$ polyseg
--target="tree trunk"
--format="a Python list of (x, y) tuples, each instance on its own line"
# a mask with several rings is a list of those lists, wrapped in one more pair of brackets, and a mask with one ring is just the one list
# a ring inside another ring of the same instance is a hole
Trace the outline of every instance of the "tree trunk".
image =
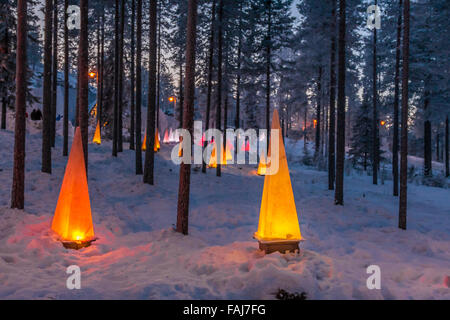
[(123, 84), (124, 72), (124, 34), (125, 12), (125, 0), (121, 0), (120, 16), (119, 39), (119, 84), (118, 88), (119, 92), (118, 100), (119, 98), (118, 113), (118, 143), (117, 152), (123, 152), (123, 108), (124, 100), (123, 102), (124, 88)]
[(271, 82), (271, 45), (272, 20), (271, 22), (272, 16), (272, 0), (267, 0), (266, 2), (268, 18), (267, 25), (267, 32), (266, 39), (267, 43), (266, 52), (266, 126), (268, 134), (267, 137), (267, 155), (269, 150), (270, 132), (270, 104)]
[(43, 87), (43, 123), (42, 146), (42, 165), (41, 170), (42, 172), (52, 174), (51, 144), (51, 102), (52, 98), (51, 94), (52, 86), (52, 81), (51, 77), (52, 71), (52, 30), (53, 20), (52, 16), (53, 10), (53, 0), (46, 0), (45, 5), (44, 47), (44, 64)]
[(88, 49), (89, 51), (88, 38), (88, 11), (89, 9), (88, 0), (80, 0), (80, 35), (79, 40), (78, 63), (78, 73), (79, 77), (78, 94), (79, 123), (83, 145), (86, 173), (88, 170), (88, 99), (89, 81), (88, 76), (89, 60)]
[[(193, 130), (193, 122), (195, 87), (195, 57), (196, 35), (197, 5), (197, 0), (188, 0), (188, 13), (186, 51), (186, 62), (185, 95), (186, 98), (184, 106), (184, 129), (189, 130), (192, 136)], [(188, 234), (189, 197), (190, 193), (190, 181), (191, 165), (183, 162), (180, 167), (179, 193), (178, 196), (177, 221), (176, 231), (186, 235)]]
[[(425, 90), (424, 107), (425, 116), (424, 131), (424, 176), (432, 176), (432, 139), (431, 126), (431, 122), (428, 118), (429, 96), (429, 92), (427, 88)], [(424, 85), (427, 87), (427, 83)]]
[(408, 164), (407, 160), (408, 150), (408, 116), (409, 82), (409, 46), (410, 24), (410, 0), (405, 0), (403, 11), (404, 20), (403, 35), (403, 55), (402, 88), (402, 107), (401, 114), (402, 118), (401, 121), (402, 125), (401, 130), (401, 152), (400, 175), (400, 191), (399, 214), (399, 228), (406, 230), (407, 224), (407, 169)]
[(338, 62), (338, 89), (337, 122), (337, 143), (336, 166), (336, 179), (335, 202), (336, 205), (344, 205), (344, 175), (345, 153), (345, 110), (346, 100), (345, 91), (346, 69), (346, 59), (345, 55), (346, 37), (346, 0), (340, 0), (339, 9), (339, 39)]
[(26, 120), (25, 116), (26, 110), (26, 101), (27, 81), (26, 77), (27, 69), (27, 54), (26, 50), (27, 36), (27, 0), (17, 0), (17, 37), (16, 60), (16, 105), (15, 116), (16, 114), (15, 124), (14, 163), (11, 202), (11, 208), (24, 209), (24, 195), (25, 149), (26, 127)]
[(320, 66), (319, 69), (319, 73), (317, 83), (317, 93), (316, 98), (317, 102), (316, 117), (317, 125), (316, 123), (315, 142), (315, 156), (316, 160), (319, 155), (320, 150), (321, 130), (321, 96), (322, 90), (321, 86), (322, 76), (322, 66)]
[(69, 39), (68, 33), (69, 33), (67, 25), (68, 15), (67, 11), (68, 7), (68, 0), (64, 0), (64, 24), (63, 22), (64, 28), (64, 105), (63, 128), (63, 156), (68, 157), (68, 139), (69, 105)]
[(104, 27), (105, 19), (105, 12), (104, 3), (102, 2), (101, 10), (102, 14), (101, 15), (102, 20), (101, 18), (102, 23), (101, 24), (101, 46), (100, 51), (101, 49), (100, 58), (100, 66), (99, 71), (98, 71), (100, 76), (99, 81), (100, 91), (99, 95), (98, 116), (98, 123), (100, 124), (99, 129), (100, 127), (100, 134), (101, 134), (103, 122), (103, 117), (104, 83), (104, 53), (105, 31)]
[[(213, 65), (214, 52), (215, 24), (216, 0), (213, 0), (212, 7), (211, 19), (210, 34), (209, 51), (208, 62), (208, 73), (207, 96), (206, 107), (205, 124), (205, 132), (209, 130), (210, 115), (211, 103), (212, 83)], [(206, 162), (202, 159), (202, 172), (206, 174)], [(203, 153), (208, 143), (206, 137), (203, 143)]]
[[(241, 92), (241, 68), (242, 60), (241, 62), (242, 48), (242, 40), (243, 36), (242, 25), (242, 2), (239, 2), (239, 34), (238, 38), (237, 59), (237, 69), (236, 92), (236, 110), (235, 129), (237, 130), (240, 126), (240, 112)], [(238, 149), (236, 144), (236, 153)]]
[(156, 83), (156, 58), (157, 52), (156, 48), (157, 18), (157, 0), (150, 0), (150, 20), (149, 25), (150, 29), (149, 36), (150, 51), (149, 58), (149, 74), (148, 97), (148, 103), (146, 141), (147, 141), (146, 150), (143, 182), (154, 186), (154, 153), (155, 131), (155, 127)]
[(445, 167), (446, 177), (449, 177), (450, 175), (449, 155), (449, 117), (447, 114), (445, 125)]
[(157, 100), (156, 107), (156, 128), (159, 133), (159, 115), (160, 111), (161, 93), (161, 45), (162, 47), (161, 38), (161, 19), (162, 3), (160, 0), (158, 10), (158, 40), (157, 44), (158, 48), (157, 61), (157, 89), (156, 102)]
[(135, 29), (135, 0), (131, 0), (131, 49), (131, 77), (130, 81), (131, 89), (130, 114), (130, 127), (129, 131), (130, 135), (130, 150), (135, 150), (135, 37), (134, 33)]
[(52, 89), (51, 112), (51, 143), (52, 147), (55, 147), (56, 131), (56, 123), (57, 101), (57, 86), (58, 64), (58, 0), (54, 0), (53, 7), (53, 42), (52, 65)]
[[(372, 81), (373, 83), (372, 87), (373, 91), (372, 101), (373, 103), (373, 109), (372, 126), (373, 128), (372, 133), (373, 143), (372, 158), (372, 170), (373, 184), (376, 185), (378, 184), (378, 179), (379, 157), (379, 137), (378, 133), (379, 129), (379, 125), (377, 105), (378, 96), (377, 87), (377, 74), (378, 76), (377, 67), (377, 30), (375, 27), (373, 30), (373, 77)], [(377, 5), (377, 1), (375, 1), (375, 5)]]
[(115, 42), (114, 57), (114, 110), (113, 123), (113, 140), (112, 155), (117, 158), (118, 148), (118, 132), (119, 128), (118, 127), (119, 123), (118, 119), (119, 101), (118, 102), (119, 96), (119, 0), (115, 0), (115, 39), (114, 44)]
[[(2, 111), (0, 129), (5, 130), (6, 128), (6, 117), (8, 100), (9, 90), (5, 83), (2, 86)], [(10, 55), (9, 34), (9, 28), (7, 24), (7, 18), (4, 21), (5, 24), (4, 29), (4, 35), (2, 40), (0, 44), (0, 52), (5, 55)], [(2, 72), (5, 76), (4, 82), (9, 82), (10, 77), (9, 72), (6, 68), (2, 68)], [(5, 7), (8, 8), (9, 4), (4, 4)]]
[(393, 155), (392, 162), (393, 160), (393, 195), (398, 197), (399, 193), (398, 189), (399, 187), (398, 175), (399, 175), (398, 169), (399, 161), (398, 155), (399, 149), (399, 107), (400, 91), (399, 87), (400, 77), (400, 67), (401, 45), (402, 18), (402, 0), (399, 0), (399, 9), (397, 27), (397, 39), (396, 54), (395, 77), (394, 102), (394, 112), (393, 145), (392, 153)]
[(141, 126), (142, 122), (141, 117), (142, 93), (142, 75), (141, 71), (142, 51), (142, 0), (137, 0), (137, 26), (136, 34), (137, 32), (136, 47), (136, 107), (136, 151), (135, 155), (136, 173), (138, 175), (143, 175), (142, 160), (142, 155), (141, 146), (142, 142), (141, 135)]
[(183, 72), (182, 55), (180, 50), (180, 56), (179, 75), (179, 109), (180, 107), (179, 114), (179, 127), (182, 128), (183, 126), (183, 108), (184, 104), (183, 87)]
[(335, 140), (335, 110), (336, 88), (336, 74), (335, 70), (336, 62), (336, 0), (332, 0), (332, 13), (331, 36), (331, 42), (330, 65), (330, 108), (329, 131), (328, 154), (328, 186), (329, 190), (334, 190), (335, 174), (335, 153), (336, 149)]
[[(223, 0), (219, 0), (219, 15), (218, 38), (218, 73), (217, 87), (216, 118), (216, 129), (221, 131), (222, 94), (222, 81), (223, 77), (222, 73), (223, 53), (223, 19), (224, 5)], [(219, 141), (216, 141), (216, 151), (217, 161), (216, 176), (221, 178), (221, 163), (220, 159), (222, 159), (222, 150), (221, 146), (222, 142), (219, 138)]]

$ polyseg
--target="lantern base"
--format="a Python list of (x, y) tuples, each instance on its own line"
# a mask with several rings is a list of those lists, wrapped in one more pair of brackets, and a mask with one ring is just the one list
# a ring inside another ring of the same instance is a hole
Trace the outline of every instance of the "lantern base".
[(259, 244), (259, 249), (263, 251), (265, 251), (266, 254), (270, 254), (275, 252), (279, 252), (283, 254), (286, 253), (290, 252), (294, 253), (298, 253), (300, 252), (299, 245), (300, 240), (272, 241), (261, 241), (260, 239)]
[(77, 250), (91, 246), (92, 242), (96, 241), (98, 239), (92, 239), (94, 240), (78, 242), (63, 241), (62, 243), (64, 247), (64, 248), (68, 249)]

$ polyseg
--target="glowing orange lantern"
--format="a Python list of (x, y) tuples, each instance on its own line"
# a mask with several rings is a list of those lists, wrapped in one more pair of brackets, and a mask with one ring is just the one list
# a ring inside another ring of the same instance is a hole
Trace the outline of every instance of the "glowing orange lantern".
[(89, 75), (90, 78), (93, 79), (96, 77), (96, 73), (94, 72), (90, 72)]
[(261, 154), (260, 161), (257, 172), (258, 175), (263, 176), (266, 174), (266, 169), (267, 167), (266, 162), (266, 158), (263, 154), (262, 156)]
[(146, 130), (144, 137), (144, 138), (141, 149), (143, 150), (141, 151), (146, 151), (147, 139), (147, 132)]
[(169, 139), (169, 132), (167, 128), (165, 131), (163, 143), (168, 144), (170, 142)]
[(385, 126), (386, 125), (386, 121), (382, 120), (383, 121), (380, 121), (381, 126)]
[[(295, 251), (299, 249), (299, 243), (302, 239), (300, 229), (295, 202), (290, 178), (288, 165), (279, 120), (278, 111), (275, 109), (272, 122), (272, 130), (277, 129), (278, 133), (279, 153), (273, 156), (278, 156), (279, 166), (277, 172), (269, 172), (271, 166), (267, 167), (261, 204), (258, 230), (254, 236), (259, 242), (259, 247), (267, 253), (271, 253), (277, 251), (283, 252), (290, 251)], [(269, 142), (269, 152), (267, 162), (274, 162), (271, 158), (272, 141)]]
[(316, 128), (318, 122), (315, 118), (313, 121), (314, 128)]
[[(218, 157), (216, 148), (216, 144), (214, 143), (209, 162), (209, 165), (207, 165), (211, 168), (216, 168), (218, 163)], [(222, 162), (219, 164), (226, 166), (227, 164), (227, 157), (225, 154), (223, 147), (222, 148), (222, 153), (221, 151), (222, 158)]]
[(155, 137), (154, 150), (156, 152), (158, 152), (160, 149), (160, 139), (158, 129), (156, 129)]
[(89, 245), (94, 239), (94, 231), (92, 219), (86, 172), (84, 155), (80, 128), (77, 127), (66, 169), (54, 216), (51, 229), (58, 234), (66, 248), (80, 249)]
[(250, 150), (250, 145), (248, 140), (246, 144), (244, 141), (241, 147), (241, 151), (249, 152)]
[(93, 139), (93, 143), (95, 143), (99, 145), (101, 144), (101, 134), (100, 127), (100, 123), (98, 120), (95, 132)]
[(169, 102), (174, 102), (175, 98), (172, 96), (170, 97), (169, 98)]

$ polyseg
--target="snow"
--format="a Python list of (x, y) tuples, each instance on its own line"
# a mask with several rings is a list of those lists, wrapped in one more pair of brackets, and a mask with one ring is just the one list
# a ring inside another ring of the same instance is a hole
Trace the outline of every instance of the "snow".
[[(51, 220), (56, 204), (67, 158), (62, 157), (62, 138), (58, 136), (53, 155), (53, 175), (40, 173), (41, 133), (28, 124), (26, 163), (26, 196), (25, 211), (9, 209), (12, 175), (13, 131), (0, 131), (0, 254), (0, 298), (5, 299), (274, 299), (274, 293), (281, 288), (291, 292), (306, 292), (309, 299), (450, 299), (450, 211), (449, 190), (409, 184), (408, 231), (397, 229), (398, 199), (391, 196), (392, 184), (387, 180), (384, 185), (372, 186), (370, 177), (354, 174), (345, 177), (345, 207), (333, 206), (334, 193), (327, 190), (327, 174), (299, 164), (304, 143), (287, 140), (287, 149), (295, 198), (304, 241), (300, 255), (274, 253), (268, 256), (259, 251), (257, 242), (251, 238), (257, 227), (264, 178), (255, 176), (256, 166), (230, 166), (224, 169), (223, 178), (216, 178), (214, 169), (205, 176), (198, 169), (192, 172), (190, 223), (190, 236), (183, 236), (172, 231), (176, 219), (178, 168), (169, 160), (172, 146), (162, 144), (162, 152), (156, 155), (155, 186), (143, 185), (142, 177), (134, 175), (134, 152), (127, 150), (116, 159), (111, 157), (111, 141), (89, 146), (89, 188), (97, 241), (91, 247), (76, 251), (64, 249), (50, 229)], [(81, 290), (67, 290), (66, 285), (66, 267), (77, 264), (81, 269)], [(378, 265), (381, 269), (381, 290), (369, 290), (366, 286), (368, 265)]]

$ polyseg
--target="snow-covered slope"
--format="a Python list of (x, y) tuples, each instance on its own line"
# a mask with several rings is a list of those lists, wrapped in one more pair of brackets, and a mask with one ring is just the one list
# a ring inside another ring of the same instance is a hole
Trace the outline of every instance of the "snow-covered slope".
[[(89, 146), (89, 187), (96, 235), (100, 238), (90, 247), (77, 252), (64, 249), (49, 229), (62, 181), (66, 159), (61, 156), (61, 137), (57, 136), (57, 147), (53, 151), (53, 175), (40, 173), (41, 142), (39, 133), (27, 135), (26, 177), (26, 210), (9, 210), (12, 171), (13, 131), (0, 131), (0, 262), (0, 299), (106, 299), (273, 299), (278, 288), (294, 292), (305, 291), (311, 299), (450, 299), (450, 195), (448, 190), (413, 185), (409, 187), (408, 231), (397, 229), (397, 199), (391, 196), (391, 184), (373, 186), (369, 177), (357, 176), (345, 177), (345, 207), (333, 206), (333, 193), (327, 190), (327, 173), (308, 169), (295, 162), (301, 145), (288, 142), (291, 174), (302, 234), (305, 238), (300, 256), (275, 254), (263, 255), (252, 237), (257, 227), (264, 178), (256, 176), (254, 166), (226, 167), (222, 178), (217, 178), (212, 170), (206, 175), (193, 170), (191, 193), (190, 235), (186, 237), (171, 231), (176, 219), (176, 205), (178, 185), (178, 168), (170, 162), (170, 146), (162, 145), (162, 152), (156, 156), (156, 186), (143, 185), (142, 177), (134, 175), (134, 153), (127, 150), (116, 159), (111, 158), (111, 142)], [(81, 266), (81, 290), (67, 290), (66, 285), (66, 268), (71, 265)], [(368, 290), (366, 269), (370, 264), (381, 267), (381, 290)]]

